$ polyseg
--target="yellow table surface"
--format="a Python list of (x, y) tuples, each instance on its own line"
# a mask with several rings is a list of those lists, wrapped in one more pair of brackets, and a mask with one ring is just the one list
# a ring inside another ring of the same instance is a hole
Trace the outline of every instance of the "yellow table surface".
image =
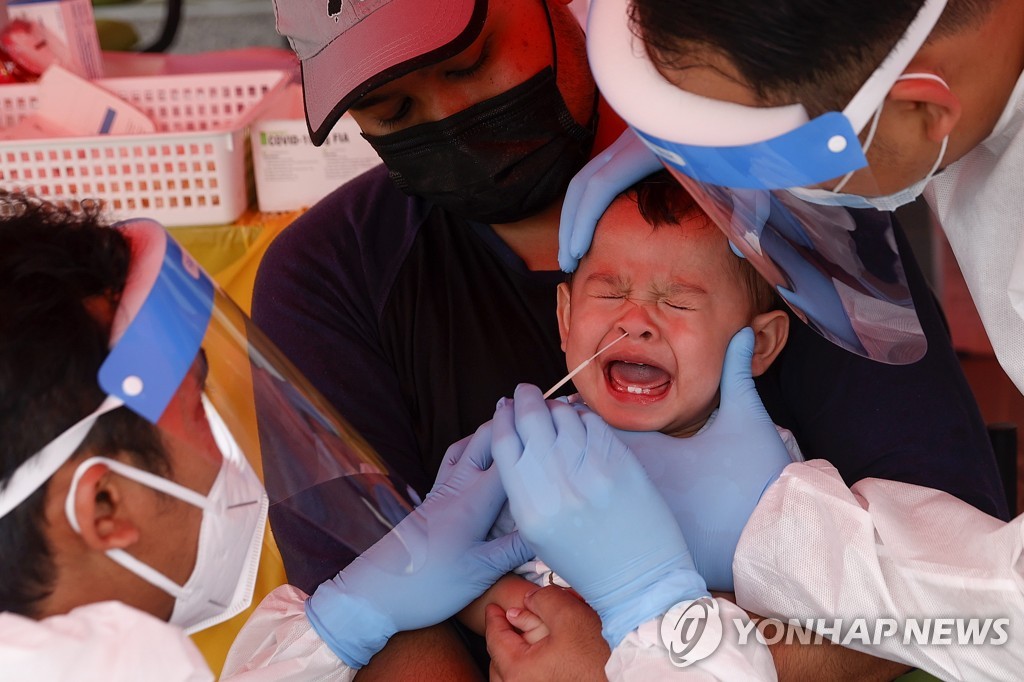
[(276, 213), (261, 213), (251, 209), (229, 225), (192, 227), (172, 227), (168, 229), (176, 240), (192, 254), (204, 268), (246, 313), (251, 312), (252, 289), (257, 268), (265, 250), (276, 235), (291, 223), (302, 212)]

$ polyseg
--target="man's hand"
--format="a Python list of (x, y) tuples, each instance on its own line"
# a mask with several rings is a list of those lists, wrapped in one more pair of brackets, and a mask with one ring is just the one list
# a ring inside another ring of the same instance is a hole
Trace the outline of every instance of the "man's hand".
[(491, 682), (533, 682), (540, 679), (549, 682), (577, 682), (606, 681), (604, 667), (611, 652), (601, 633), (601, 621), (597, 614), (570, 591), (559, 587), (552, 586), (536, 590), (525, 598), (524, 605), (534, 617), (545, 625), (550, 632), (548, 636), (532, 643), (511, 624), (502, 609), (491, 603), (486, 610), (487, 649), (491, 657)]

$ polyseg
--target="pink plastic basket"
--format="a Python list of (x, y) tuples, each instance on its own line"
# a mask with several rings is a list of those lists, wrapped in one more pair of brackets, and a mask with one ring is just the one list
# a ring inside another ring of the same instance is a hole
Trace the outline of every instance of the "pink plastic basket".
[[(0, 141), (0, 188), (20, 190), (54, 201), (100, 200), (112, 218), (149, 217), (170, 226), (230, 224), (250, 205), (253, 189), (248, 133), (251, 122), (287, 85), (288, 72), (271, 70), (105, 79), (95, 83), (119, 95), (150, 116), (157, 125), (158, 134)], [(0, 85), (0, 127), (12, 126), (37, 107), (35, 84)]]

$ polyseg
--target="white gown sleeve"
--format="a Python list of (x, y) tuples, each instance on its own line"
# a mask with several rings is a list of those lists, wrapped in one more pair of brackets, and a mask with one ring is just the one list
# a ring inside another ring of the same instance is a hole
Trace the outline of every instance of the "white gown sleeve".
[(79, 607), (64, 615), (53, 616), (37, 621), (10, 613), (0, 613), (0, 677), (6, 680), (74, 680), (78, 682), (136, 682), (140, 680), (159, 680), (163, 682), (211, 682), (214, 678), (201, 653), (181, 629), (120, 602), (108, 601)]
[[(1024, 580), (1022, 573), (1022, 517), (1006, 524), (943, 492), (903, 483), (867, 478), (848, 489), (833, 466), (821, 460), (790, 465), (765, 493), (742, 534), (733, 563), (737, 602), (749, 611), (777, 618), (819, 623), (815, 629), (844, 646), (912, 665), (947, 680), (1018, 679), (1024, 662)], [(833, 632), (825, 634), (819, 619)]]
[[(775, 681), (777, 677), (773, 659), (767, 645), (757, 639), (756, 630), (745, 612), (733, 603), (723, 599), (716, 599), (721, 627), (721, 641), (708, 655), (683, 668), (673, 663), (661, 633), (662, 617), (649, 621), (632, 632), (613, 650), (605, 671), (610, 682), (656, 682), (660, 680), (689, 682), (722, 681), (734, 682)], [(664, 618), (670, 621), (677, 620), (690, 601), (671, 608)], [(710, 627), (706, 627), (702, 635), (697, 638), (699, 647), (709, 635)]]
[(309, 680), (347, 682), (353, 679), (357, 671), (347, 666), (334, 654), (313, 629), (306, 616), (304, 606), (308, 595), (292, 585), (284, 585), (269, 593), (254, 611), (232, 644), (222, 672), (221, 681), (242, 682), (305, 682)]

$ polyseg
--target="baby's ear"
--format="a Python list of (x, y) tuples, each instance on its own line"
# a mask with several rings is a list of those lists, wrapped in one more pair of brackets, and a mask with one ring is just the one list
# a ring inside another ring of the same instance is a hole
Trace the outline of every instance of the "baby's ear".
[(752, 376), (757, 377), (764, 373), (772, 364), (785, 345), (788, 338), (789, 326), (789, 316), (783, 311), (777, 309), (755, 316), (750, 324), (755, 334), (754, 347), (751, 364)]
[(556, 313), (558, 320), (559, 330), (561, 341), (561, 350), (565, 353), (570, 324), (570, 305), (571, 291), (569, 283), (562, 282), (557, 287), (557, 300)]

